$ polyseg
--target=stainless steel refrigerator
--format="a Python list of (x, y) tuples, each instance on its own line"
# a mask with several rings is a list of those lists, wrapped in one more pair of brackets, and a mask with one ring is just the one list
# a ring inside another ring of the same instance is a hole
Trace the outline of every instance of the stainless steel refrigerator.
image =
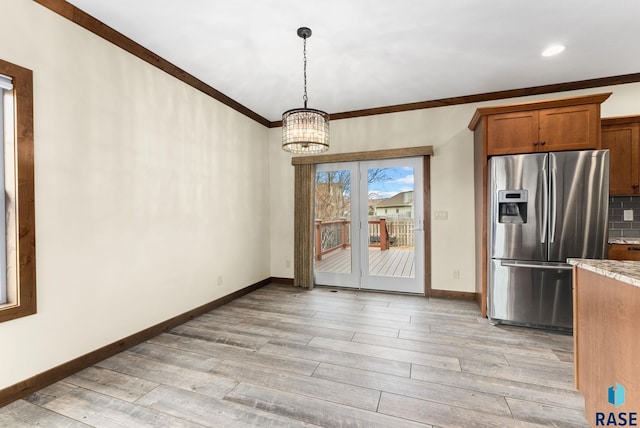
[(607, 257), (609, 174), (609, 152), (604, 150), (581, 151), (499, 156), (489, 158), (487, 198), (488, 204), (487, 254), (488, 258), (488, 315), (493, 321), (567, 330), (572, 329), (572, 267), (566, 263), (566, 258), (582, 258), (601, 259)]

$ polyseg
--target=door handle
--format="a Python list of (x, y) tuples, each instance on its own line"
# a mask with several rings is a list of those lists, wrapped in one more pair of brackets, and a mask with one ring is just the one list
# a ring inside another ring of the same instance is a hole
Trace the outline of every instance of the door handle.
[(551, 232), (550, 242), (552, 245), (555, 241), (555, 233), (557, 217), (557, 200), (556, 202), (557, 196), (556, 188), (557, 182), (556, 175), (557, 171), (555, 167), (551, 171), (551, 183), (550, 187), (552, 195), (551, 198), (551, 226), (550, 224)]
[(569, 265), (542, 265), (527, 263), (517, 263), (501, 262), (501, 266), (505, 267), (524, 268), (542, 269), (553, 270), (573, 270), (573, 266)]
[(543, 196), (542, 212), (539, 218), (543, 218), (542, 219), (541, 244), (545, 244), (548, 231), (548, 215), (549, 195), (549, 191), (547, 171), (543, 169), (542, 172), (543, 184), (542, 188)]

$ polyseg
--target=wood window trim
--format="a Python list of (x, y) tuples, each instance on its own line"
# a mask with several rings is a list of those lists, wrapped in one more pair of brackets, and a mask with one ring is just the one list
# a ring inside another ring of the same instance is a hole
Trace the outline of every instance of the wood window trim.
[(0, 322), (6, 321), (34, 314), (36, 313), (36, 280), (35, 215), (34, 169), (33, 86), (33, 74), (30, 70), (0, 59), (0, 74), (11, 77), (13, 81), (14, 119), (14, 142), (16, 146), (15, 157), (15, 178), (17, 199), (16, 216), (16, 223), (17, 236), (16, 248), (17, 256), (16, 301), (0, 306)]
[[(424, 203), (424, 224), (431, 225), (430, 215), (431, 211), (430, 198), (430, 158), (433, 154), (433, 146), (420, 146), (407, 148), (320, 155), (293, 157), (291, 162), (295, 168), (294, 213), (294, 285), (310, 289), (314, 286), (313, 273), (313, 243), (311, 239), (312, 234), (313, 212), (312, 213), (315, 164), (327, 163), (365, 161), (411, 157), (423, 157)], [(432, 293), (431, 280), (431, 236), (430, 227), (425, 229), (425, 242), (424, 263), (425, 281), (424, 288), (426, 297), (431, 297)]]
[(433, 156), (433, 146), (419, 146), (417, 147), (412, 147), (396, 149), (391, 149), (345, 153), (307, 156), (293, 157), (291, 162), (294, 166), (298, 165), (342, 162), (365, 161), (400, 158), (424, 156)]

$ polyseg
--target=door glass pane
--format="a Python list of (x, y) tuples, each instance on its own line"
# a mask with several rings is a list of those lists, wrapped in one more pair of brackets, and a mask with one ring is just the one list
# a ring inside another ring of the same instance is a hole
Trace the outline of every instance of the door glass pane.
[(334, 170), (317, 172), (315, 179), (315, 197), (314, 252), (314, 268), (316, 272), (352, 273), (351, 238), (351, 170)]
[(416, 274), (415, 257), (415, 228), (414, 221), (415, 217), (414, 200), (414, 168), (410, 166), (401, 166), (390, 168), (367, 168), (368, 218), (368, 274), (372, 276), (380, 276), (402, 278), (415, 278)]

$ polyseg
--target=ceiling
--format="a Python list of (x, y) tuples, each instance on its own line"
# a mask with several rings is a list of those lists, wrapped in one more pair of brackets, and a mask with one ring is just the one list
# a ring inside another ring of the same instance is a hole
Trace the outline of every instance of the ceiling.
[[(108, 0), (67, 0), (71, 3), (270, 121), (279, 121), (283, 111), (303, 105), (303, 40), (295, 34), (299, 26), (311, 27), (313, 34), (307, 41), (309, 107), (337, 113), (439, 99), (636, 73), (640, 72), (640, 1), (636, 0), (454, 0), (326, 0), (318, 1), (282, 0)], [(557, 43), (566, 45), (566, 51), (554, 57), (540, 56), (544, 48)]]

